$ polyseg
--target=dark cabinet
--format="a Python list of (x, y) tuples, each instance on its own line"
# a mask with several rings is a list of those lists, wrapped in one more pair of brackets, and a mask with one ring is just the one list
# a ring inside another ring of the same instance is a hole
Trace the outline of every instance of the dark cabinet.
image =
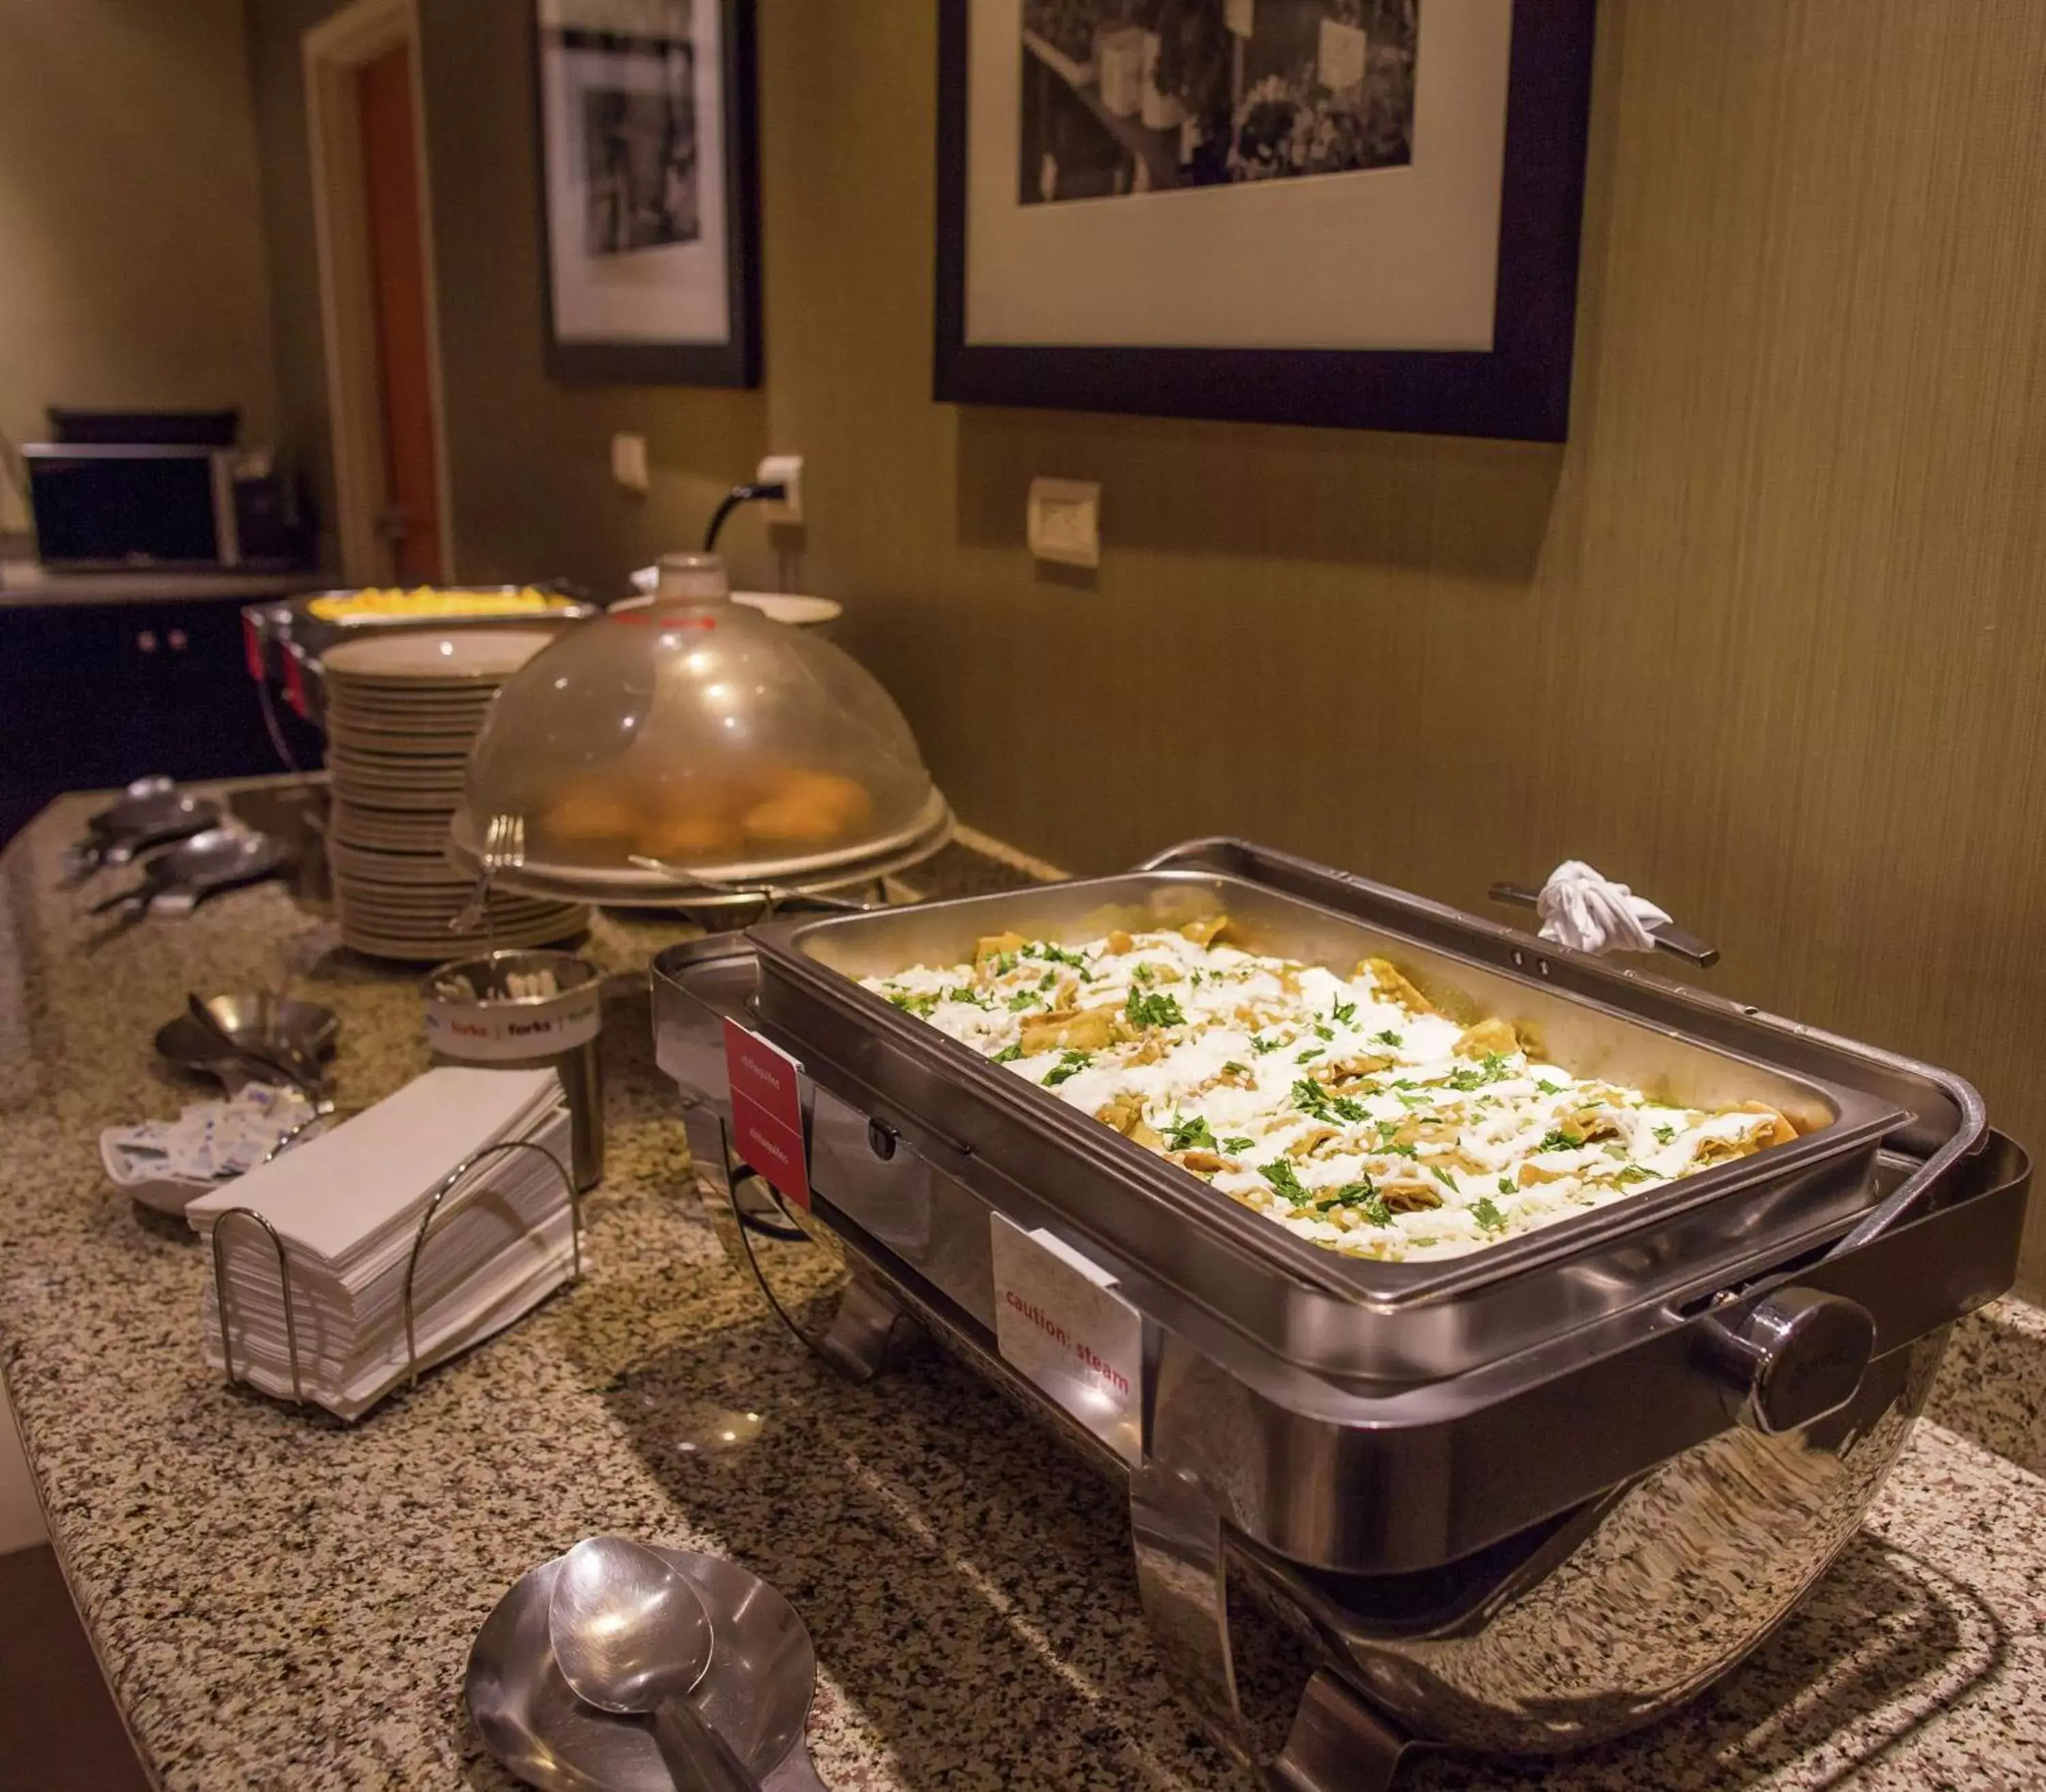
[[(253, 775), (287, 769), (265, 727), (257, 689), (247, 669), (239, 603), (228, 599), (0, 607), (0, 843), (64, 791), (114, 787), (156, 772), (182, 780)], [(300, 767), (318, 764), (319, 737), (280, 705), (278, 721)]]

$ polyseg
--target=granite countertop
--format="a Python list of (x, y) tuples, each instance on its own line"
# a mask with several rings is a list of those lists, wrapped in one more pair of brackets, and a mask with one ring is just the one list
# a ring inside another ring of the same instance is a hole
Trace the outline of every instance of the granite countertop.
[[(171, 1788), (503, 1788), (468, 1722), (459, 1690), (469, 1643), (500, 1593), (531, 1565), (598, 1529), (724, 1551), (773, 1580), (807, 1621), (821, 1667), (810, 1743), (827, 1784), (868, 1789), (1239, 1786), (1160, 1678), (1138, 1609), (1125, 1515), (1115, 1495), (969, 1374), (938, 1356), (864, 1387), (846, 1385), (790, 1346), (720, 1250), (691, 1195), (681, 1117), (652, 1060), (644, 983), (619, 977), (606, 1011), (610, 1173), (589, 1205), (585, 1281), (352, 1428), (223, 1385), (200, 1362), (201, 1254), (182, 1224), (141, 1214), (103, 1179), (97, 1131), (195, 1098), (153, 1064), (149, 1037), (185, 993), (273, 982), (284, 970), (342, 1015), (340, 1097), (355, 1104), (383, 1095), (426, 1066), (412, 978), (339, 950), (330, 924), (276, 885), (222, 897), (191, 918), (106, 936), (56, 880), (58, 854), (93, 804), (75, 797), (44, 815), (0, 857), (0, 1356), (64, 1568), (141, 1753)], [(2006, 1301), (1959, 1327), (1939, 1394), (1867, 1523), (1811, 1598), (1743, 1665), (1697, 1703), (1633, 1739), (1554, 1765), (1424, 1759), (1402, 1783), (1416, 1788), (2009, 1787), (2037, 1782), (2046, 1746), (2046, 1314)], [(670, 931), (604, 922), (593, 947), (615, 969), (640, 965)], [(946, 889), (1013, 875), (956, 848), (932, 873)]]

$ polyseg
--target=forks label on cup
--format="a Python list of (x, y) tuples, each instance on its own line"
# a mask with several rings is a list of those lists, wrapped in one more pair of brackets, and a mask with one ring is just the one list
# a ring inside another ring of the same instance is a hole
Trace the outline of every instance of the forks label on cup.
[(595, 983), (565, 994), (540, 1012), (515, 1004), (427, 1004), (426, 1033), (430, 1048), (447, 1058), (478, 1062), (509, 1062), (549, 1056), (569, 1050), (593, 1039), (600, 1030), (601, 985)]

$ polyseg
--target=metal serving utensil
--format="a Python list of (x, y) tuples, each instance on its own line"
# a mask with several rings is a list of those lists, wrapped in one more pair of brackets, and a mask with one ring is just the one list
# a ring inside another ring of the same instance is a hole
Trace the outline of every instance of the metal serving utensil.
[(885, 903), (876, 903), (775, 884), (726, 881), (710, 877), (693, 868), (639, 854), (630, 854), (627, 861), (635, 866), (701, 887), (718, 895), (758, 897), (763, 904), (763, 915), (770, 915), (782, 904), (795, 902), (840, 912), (867, 913), (891, 906)]
[[(1720, 960), (1719, 949), (1673, 923), (1666, 923), (1647, 928), (1659, 947), (1700, 968), (1710, 968)], [(1488, 893), (1493, 901), (1534, 909), (1538, 907), (1541, 892), (1527, 886), (1508, 881), (1492, 884)]]
[(316, 1108), (330, 1104), (326, 1076), (319, 1064), (291, 1040), (280, 1038), (256, 1043), (246, 1037), (230, 1031), (209, 1005), (195, 994), (187, 994), (187, 1015), (218, 1041), (226, 1054), (261, 1069), (299, 1089)]
[(218, 827), (222, 819), (220, 807), (212, 800), (178, 792), (168, 779), (148, 778), (129, 785), (120, 800), (89, 819), (84, 837), (71, 848), (69, 857), (78, 874), (87, 877), (102, 868), (126, 864), (151, 846), (183, 839)]
[(694, 1589), (669, 1562), (639, 1543), (615, 1536), (599, 1536), (580, 1541), (562, 1559), (550, 1594), (547, 1623), (556, 1663), (571, 1689), (585, 1702), (616, 1714), (645, 1714), (676, 1786), (688, 1792), (757, 1792), (759, 1782), (719, 1733), (708, 1726), (686, 1698), (710, 1665), (713, 1640), (710, 1619)]
[(322, 1061), (331, 1050), (339, 1027), (337, 1016), (327, 1008), (263, 991), (214, 996), (202, 1004), (213, 1024), (195, 1019), (188, 1008), (164, 1024), (154, 1036), (155, 1048), (168, 1062), (185, 1069), (218, 1077), (231, 1089), (237, 1080), (230, 1070), (249, 1077), (258, 1069), (247, 1047), (269, 1058), (282, 1046), (287, 1060), (312, 1068), (323, 1088), (327, 1079)]
[(451, 933), (472, 933), (485, 919), (490, 885), (498, 872), (520, 868), (525, 861), (525, 827), (523, 816), (500, 812), (490, 815), (479, 857), (477, 876), (469, 901), (447, 923)]
[(166, 913), (184, 915), (214, 892), (262, 880), (283, 868), (289, 855), (283, 842), (268, 834), (214, 826), (195, 834), (145, 862), (141, 881), (96, 903), (89, 912), (96, 915), (123, 907), (133, 907), (138, 918), (159, 907)]

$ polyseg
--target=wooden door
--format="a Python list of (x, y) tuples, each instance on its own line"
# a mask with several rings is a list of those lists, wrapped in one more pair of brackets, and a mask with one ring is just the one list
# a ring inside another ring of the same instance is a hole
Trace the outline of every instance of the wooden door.
[(357, 75), (384, 454), (388, 491), (380, 529), (391, 548), (393, 576), (403, 584), (435, 583), (442, 577), (427, 271), (423, 236), (409, 48), (402, 44), (362, 66)]

